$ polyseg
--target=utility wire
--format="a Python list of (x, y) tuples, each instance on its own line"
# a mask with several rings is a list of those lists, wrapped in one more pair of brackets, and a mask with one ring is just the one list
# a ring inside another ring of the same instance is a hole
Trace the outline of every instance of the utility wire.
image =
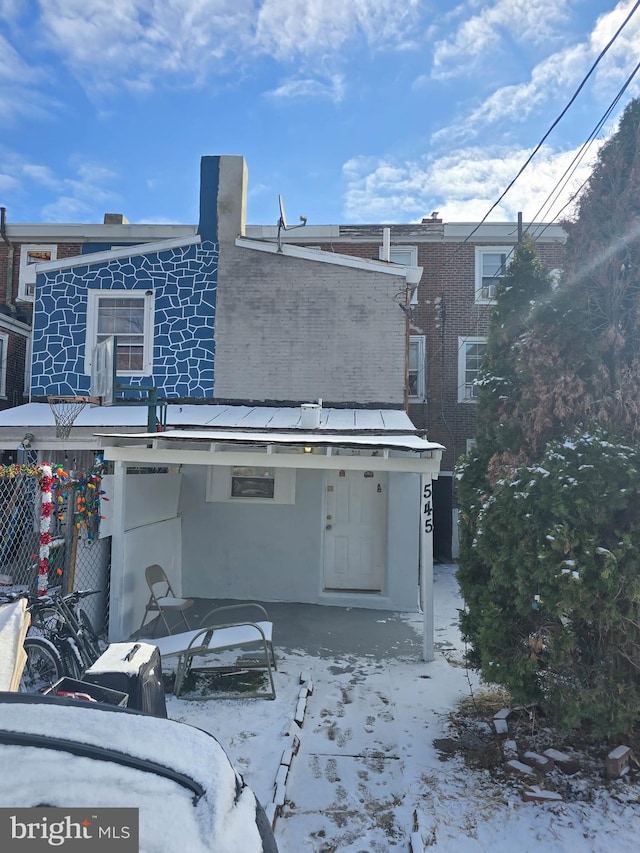
[[(584, 143), (553, 189), (534, 216), (531, 225), (536, 222), (553, 195), (558, 195), (566, 186), (570, 178), (575, 172), (584, 155), (620, 101), (623, 95), (640, 69), (640, 61), (632, 71), (612, 102), (592, 131), (586, 143)], [(557, 220), (561, 213), (577, 198), (589, 179), (588, 176), (554, 217), (552, 221)], [(539, 224), (534, 237), (540, 236), (552, 222), (548, 222), (541, 228)], [(564, 181), (560, 187), (560, 181)]]
[(632, 8), (616, 32), (602, 50), (562, 111), (553, 122), (520, 169), (516, 175), (489, 209), (482, 219), (460, 244), (443, 265), (443, 269), (448, 265), (462, 248), (479, 229), (489, 216), (510, 190), (540, 149), (546, 140), (570, 108), (590, 77), (636, 11), (640, 5), (640, 0), (636, 0)]

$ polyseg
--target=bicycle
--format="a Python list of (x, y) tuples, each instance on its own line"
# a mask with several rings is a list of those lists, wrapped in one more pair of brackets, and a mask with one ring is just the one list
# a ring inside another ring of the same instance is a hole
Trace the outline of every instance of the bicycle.
[(80, 599), (99, 593), (101, 590), (79, 590), (63, 596), (59, 593), (38, 597), (24, 593), (5, 596), (5, 600), (14, 600), (19, 597), (26, 597), (31, 618), (31, 625), (23, 645), (27, 656), (20, 687), (21, 692), (42, 692), (64, 676), (78, 680), (103, 652), (102, 644), (86, 613), (79, 605)]

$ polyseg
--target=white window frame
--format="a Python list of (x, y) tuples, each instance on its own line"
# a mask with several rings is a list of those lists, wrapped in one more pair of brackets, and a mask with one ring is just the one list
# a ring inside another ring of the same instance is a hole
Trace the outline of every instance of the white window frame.
[(0, 333), (0, 345), (1, 349), (0, 358), (0, 398), (7, 399), (7, 376), (8, 354), (9, 335), (4, 333)]
[[(409, 342), (410, 350), (412, 345), (418, 349), (418, 365), (416, 387), (416, 394), (411, 394), (411, 385), (409, 381), (409, 400), (424, 400), (426, 393), (426, 359), (425, 335), (410, 335)], [(410, 365), (411, 365), (410, 352), (409, 353), (409, 373), (411, 372)]]
[(478, 397), (473, 392), (474, 385), (466, 382), (467, 372), (467, 358), (466, 345), (471, 344), (487, 344), (487, 337), (462, 336), (458, 338), (458, 402), (463, 403), (475, 403)]
[[(389, 259), (391, 263), (396, 263), (411, 267), (418, 267), (418, 246), (392, 245), (390, 248), (390, 255)], [(408, 265), (403, 261), (394, 260), (394, 252), (396, 256), (400, 253), (410, 253), (410, 262)], [(414, 305), (418, 303), (418, 286), (416, 286), (411, 295), (410, 304)], [(384, 250), (382, 246), (379, 247), (379, 259), (384, 260)]]
[(91, 376), (91, 363), (93, 351), (97, 343), (98, 327), (98, 314), (99, 302), (104, 299), (135, 298), (144, 299), (144, 324), (143, 337), (144, 341), (143, 358), (143, 368), (139, 370), (117, 370), (119, 376), (152, 376), (153, 370), (154, 291), (133, 290), (129, 289), (124, 290), (88, 289), (87, 294), (87, 324), (85, 354), (85, 374)]
[(57, 252), (58, 246), (54, 244), (21, 244), (20, 251), (19, 282), (18, 289), (18, 300), (33, 302), (34, 298), (36, 279), (35, 264), (45, 262), (44, 260), (36, 261), (33, 263), (28, 263), (30, 254), (44, 252), (50, 254), (48, 261), (57, 260)]
[[(513, 246), (475, 246), (475, 289), (474, 296), (476, 304), (496, 304), (495, 291), (493, 296), (483, 296), (483, 270), (484, 258), (486, 255), (505, 254), (505, 264), (503, 272), (500, 276), (495, 276), (496, 280), (502, 277), (508, 266), (511, 254), (513, 250)], [(491, 285), (495, 288), (496, 285)]]
[(207, 475), (206, 494), (205, 501), (210, 502), (237, 504), (247, 503), (264, 505), (283, 504), (295, 504), (296, 469), (278, 468), (271, 464), (265, 465), (258, 464), (258, 467), (274, 467), (274, 494), (272, 498), (262, 497), (232, 497), (232, 479), (234, 465), (225, 465), (209, 466)]

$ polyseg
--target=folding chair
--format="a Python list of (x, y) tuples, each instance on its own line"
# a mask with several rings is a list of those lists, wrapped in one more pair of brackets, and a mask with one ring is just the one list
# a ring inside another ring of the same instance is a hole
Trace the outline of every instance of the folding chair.
[(145, 578), (150, 591), (150, 595), (141, 624), (134, 636), (138, 640), (145, 625), (148, 616), (153, 613), (158, 614), (158, 618), (155, 622), (151, 636), (154, 638), (159, 619), (163, 621), (168, 634), (172, 634), (172, 629), (166, 617), (166, 613), (180, 613), (187, 630), (191, 627), (184, 613), (194, 604), (194, 600), (177, 597), (163, 568), (156, 563), (145, 568)]
[[(272, 640), (272, 624), (265, 609), (257, 603), (244, 603), (216, 608), (205, 616), (199, 629), (154, 639), (154, 643), (159, 649), (161, 658), (178, 657), (175, 682), (173, 692), (176, 697), (180, 695), (186, 678), (191, 671), (200, 672), (234, 674), (250, 670), (266, 670), (270, 690), (251, 693), (245, 692), (212, 694), (207, 698), (248, 698), (252, 695), (275, 699), (276, 695), (273, 673), (277, 666)], [(229, 650), (257, 648), (260, 656), (243, 657), (233, 663), (224, 664), (207, 662), (204, 658)], [(240, 621), (217, 624), (216, 619), (228, 618), (229, 613), (247, 608), (255, 610), (260, 621)], [(203, 658), (200, 666), (195, 666), (194, 662), (197, 657)]]

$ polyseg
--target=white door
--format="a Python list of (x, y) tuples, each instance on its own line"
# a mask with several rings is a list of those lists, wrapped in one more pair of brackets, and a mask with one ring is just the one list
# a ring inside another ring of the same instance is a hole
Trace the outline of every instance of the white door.
[(386, 562), (387, 495), (388, 475), (382, 472), (345, 471), (327, 471), (325, 504), (326, 508), (324, 546), (324, 588), (328, 590), (382, 591)]

